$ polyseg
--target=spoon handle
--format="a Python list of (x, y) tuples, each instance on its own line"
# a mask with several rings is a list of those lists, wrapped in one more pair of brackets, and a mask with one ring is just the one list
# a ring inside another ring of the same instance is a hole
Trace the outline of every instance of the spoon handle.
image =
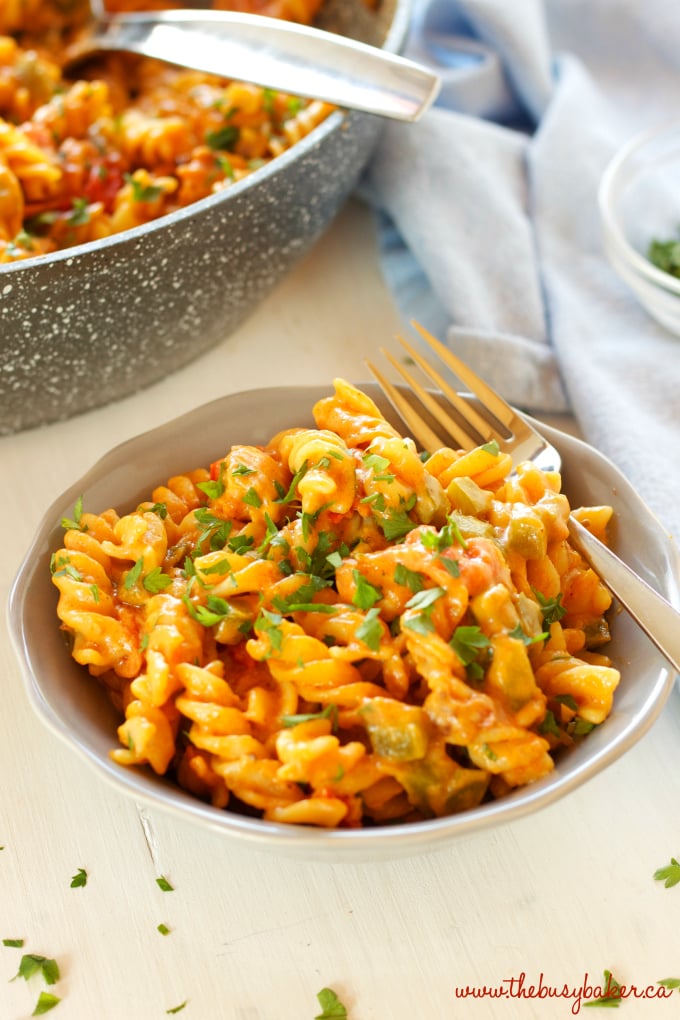
[(93, 31), (74, 48), (67, 65), (72, 70), (75, 65), (99, 52), (112, 50), (131, 52), (296, 95), (318, 99), (341, 106), (403, 121), (414, 121), (424, 113), (435, 99), (440, 87), (440, 78), (428, 68), (384, 50), (329, 32), (268, 17), (230, 12), (176, 10), (149, 14), (112, 15), (95, 22)]

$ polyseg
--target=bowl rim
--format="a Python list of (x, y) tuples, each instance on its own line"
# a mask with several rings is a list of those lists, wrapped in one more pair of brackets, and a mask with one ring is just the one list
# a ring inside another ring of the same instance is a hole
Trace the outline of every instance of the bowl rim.
[(637, 251), (628, 241), (620, 225), (620, 221), (615, 208), (615, 193), (619, 184), (619, 177), (627, 168), (629, 161), (650, 142), (665, 135), (680, 134), (680, 119), (676, 117), (636, 134), (618, 150), (606, 166), (599, 183), (597, 198), (602, 224), (605, 230), (606, 240), (614, 246), (637, 274), (664, 291), (680, 296), (680, 280), (661, 270)]
[[(348, 830), (329, 830), (264, 821), (217, 809), (184, 792), (174, 781), (149, 776), (147, 769), (115, 765), (66, 729), (33, 670), (23, 620), (27, 612), (32, 580), (43, 573), (53, 547), (51, 540), (60, 519), (93, 481), (140, 443), (161, 443), (187, 425), (207, 422), (220, 417), (223, 408), (237, 397), (275, 405), (277, 393), (292, 395), (306, 418), (314, 400), (329, 393), (328, 386), (308, 385), (253, 388), (220, 397), (114, 446), (53, 501), (36, 527), (34, 536), (11, 586), (6, 609), (10, 639), (18, 659), (29, 703), (43, 724), (90, 765), (98, 775), (136, 801), (161, 810), (180, 820), (197, 822), (204, 827), (273, 852), (332, 855), (357, 861), (386, 853), (395, 856), (436, 850), (457, 838), (518, 819), (547, 806), (577, 788), (613, 763), (642, 738), (659, 716), (674, 685), (675, 673), (661, 656), (641, 703), (615, 738), (564, 774), (552, 773), (533, 784), (521, 787), (503, 798), (454, 815), (422, 821)], [(558, 449), (568, 447), (576, 458), (577, 454), (595, 458), (616, 484), (616, 491), (634, 510), (643, 514), (668, 538), (666, 597), (680, 609), (680, 557), (671, 537), (614, 463), (582, 440), (529, 418)], [(376, 384), (364, 382), (355, 384), (385, 406)]]
[[(208, 215), (213, 207), (223, 205), (231, 195), (237, 196), (243, 191), (267, 180), (271, 175), (285, 169), (293, 162), (317, 148), (326, 137), (344, 128), (346, 123), (357, 118), (369, 118), (371, 114), (337, 108), (294, 145), (238, 181), (221, 190), (150, 221), (107, 236), (42, 255), (7, 263), (0, 263), (0, 277), (65, 263), (69, 265), (77, 259), (100, 251), (104, 253), (112, 246), (132, 245), (150, 235), (204, 213)], [(397, 52), (405, 43), (408, 33), (412, 4), (412, 0), (394, 0), (392, 16), (380, 48), (390, 52)]]

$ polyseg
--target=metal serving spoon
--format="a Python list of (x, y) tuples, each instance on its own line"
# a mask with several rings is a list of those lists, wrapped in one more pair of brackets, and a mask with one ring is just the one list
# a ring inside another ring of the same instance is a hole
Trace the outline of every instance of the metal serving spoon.
[(178, 65), (345, 107), (403, 121), (416, 121), (434, 101), (440, 88), (440, 78), (426, 67), (378, 48), (330, 32), (258, 15), (189, 9), (135, 14), (107, 14), (101, 0), (90, 0), (94, 19), (91, 28), (71, 49), (63, 70), (70, 77), (81, 63), (104, 51), (123, 51), (156, 58)]

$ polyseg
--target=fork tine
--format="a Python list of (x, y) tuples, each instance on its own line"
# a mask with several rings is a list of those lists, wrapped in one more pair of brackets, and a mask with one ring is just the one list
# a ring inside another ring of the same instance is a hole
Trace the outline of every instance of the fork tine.
[(455, 355), (436, 338), (417, 322), (412, 322), (413, 326), (428, 345), (441, 359), (478, 398), (485, 407), (511, 432), (511, 422), (515, 419), (515, 412), (500, 396)]
[[(419, 383), (395, 358), (386, 348), (381, 348), (381, 353), (386, 357), (431, 414), (447, 432), (449, 436), (457, 445), (466, 450), (472, 449), (476, 444), (466, 430), (462, 429), (435, 398), (422, 387)], [(448, 440), (440, 438), (440, 445)]]
[(487, 442), (494, 437), (494, 431), (487, 420), (483, 418), (469, 402), (464, 400), (456, 390), (448, 384), (446, 380), (419, 353), (403, 336), (396, 336), (400, 343), (421, 369), (448, 399), (467, 423), (478, 432), (482, 441)]
[(370, 361), (366, 360), (366, 365), (377, 380), (380, 386), (413, 435), (426, 451), (434, 451), (443, 445), (440, 437), (432, 430), (404, 396), (400, 392)]

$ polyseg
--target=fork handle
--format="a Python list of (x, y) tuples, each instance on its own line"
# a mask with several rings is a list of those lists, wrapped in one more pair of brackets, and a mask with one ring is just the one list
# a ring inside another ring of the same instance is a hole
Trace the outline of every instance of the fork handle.
[(676, 672), (680, 673), (680, 612), (640, 577), (609, 548), (592, 534), (571, 515), (568, 522), (570, 534), (573, 545), (600, 577), (603, 582), (638, 624)]

